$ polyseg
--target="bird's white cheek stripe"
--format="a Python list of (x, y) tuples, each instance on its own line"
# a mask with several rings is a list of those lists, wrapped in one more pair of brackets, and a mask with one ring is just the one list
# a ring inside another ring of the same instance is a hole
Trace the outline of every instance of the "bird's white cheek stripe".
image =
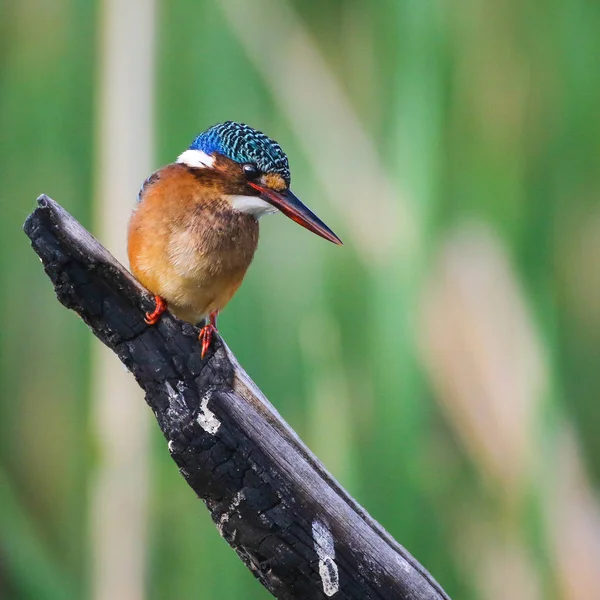
[(253, 215), (257, 219), (267, 214), (271, 214), (277, 212), (277, 209), (273, 206), (260, 198), (256, 196), (235, 195), (231, 195), (227, 197), (230, 202), (232, 207), (236, 210), (244, 213)]
[(215, 158), (200, 150), (194, 149), (188, 149), (181, 154), (177, 159), (177, 162), (187, 165), (188, 167), (201, 168), (210, 168), (214, 166)]

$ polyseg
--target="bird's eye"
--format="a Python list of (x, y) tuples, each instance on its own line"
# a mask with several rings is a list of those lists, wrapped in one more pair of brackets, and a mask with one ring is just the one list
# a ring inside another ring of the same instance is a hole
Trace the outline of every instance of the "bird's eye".
[(247, 180), (253, 180), (257, 178), (260, 174), (260, 172), (256, 165), (249, 163), (243, 165), (244, 174)]

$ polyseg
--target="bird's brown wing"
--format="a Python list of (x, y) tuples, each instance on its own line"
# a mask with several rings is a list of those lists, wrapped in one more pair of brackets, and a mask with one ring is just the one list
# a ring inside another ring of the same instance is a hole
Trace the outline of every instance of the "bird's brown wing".
[(142, 201), (145, 194), (152, 185), (157, 182), (160, 178), (160, 172), (156, 171), (146, 178), (141, 187), (139, 191), (136, 200), (137, 205)]

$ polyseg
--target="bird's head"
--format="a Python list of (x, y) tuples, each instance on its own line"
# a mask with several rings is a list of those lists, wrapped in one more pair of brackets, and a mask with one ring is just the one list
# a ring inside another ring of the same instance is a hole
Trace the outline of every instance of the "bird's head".
[(231, 205), (232, 209), (253, 215), (257, 219), (266, 214), (280, 211), (297, 223), (320, 236), (336, 244), (342, 243), (335, 233), (293, 194), (290, 189), (290, 171), (287, 157), (279, 144), (262, 133), (244, 124), (228, 121), (213, 126), (196, 137), (188, 149), (178, 157), (178, 161), (193, 169), (210, 169), (222, 186), (225, 196)]

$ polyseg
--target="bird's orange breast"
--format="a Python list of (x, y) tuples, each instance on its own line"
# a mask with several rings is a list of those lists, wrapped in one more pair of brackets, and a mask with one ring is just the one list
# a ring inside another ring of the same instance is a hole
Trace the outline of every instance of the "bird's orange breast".
[(140, 193), (140, 200), (130, 220), (128, 236), (128, 252), (131, 269), (136, 278), (153, 293), (165, 299), (173, 313), (186, 321), (197, 323), (206, 315), (225, 306), (239, 287), (252, 260), (258, 241), (258, 223), (252, 216), (235, 211), (219, 193), (218, 186), (202, 186), (202, 180), (184, 165), (172, 164), (158, 171), (147, 182)]

